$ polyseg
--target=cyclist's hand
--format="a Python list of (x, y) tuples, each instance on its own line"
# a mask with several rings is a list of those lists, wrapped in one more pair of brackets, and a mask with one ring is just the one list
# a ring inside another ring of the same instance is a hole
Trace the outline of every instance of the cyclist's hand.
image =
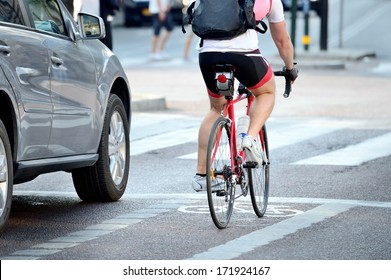
[(299, 71), (298, 70), (296, 67), (296, 63), (294, 63), (294, 67), (291, 69), (289, 69), (291, 70), (285, 69), (287, 73), (289, 78), (290, 78), (291, 82), (293, 83), (298, 76)]

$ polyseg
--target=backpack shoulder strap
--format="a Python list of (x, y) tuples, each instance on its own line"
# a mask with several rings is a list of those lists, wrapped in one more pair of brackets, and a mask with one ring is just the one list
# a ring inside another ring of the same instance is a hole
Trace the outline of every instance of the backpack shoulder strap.
[[(256, 31), (262, 34), (265, 34), (267, 32), (268, 28), (265, 22), (261, 20), (262, 21), (257, 21), (257, 26), (255, 28)], [(260, 24), (262, 28), (259, 27), (259, 23)]]
[(188, 7), (186, 11), (186, 15), (184, 17), (182, 21), (182, 32), (185, 33), (186, 33), (184, 26), (185, 22), (187, 24), (191, 24), (193, 20), (194, 16), (193, 10), (195, 5), (195, 2), (197, 1), (193, 1)]

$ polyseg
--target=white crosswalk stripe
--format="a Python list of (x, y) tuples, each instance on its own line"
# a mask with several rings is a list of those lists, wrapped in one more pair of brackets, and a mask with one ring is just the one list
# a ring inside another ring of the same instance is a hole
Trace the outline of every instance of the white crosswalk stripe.
[(391, 63), (383, 62), (385, 63), (378, 63), (380, 64), (371, 71), (375, 73), (377, 74), (381, 74), (386, 73), (391, 74)]
[[(330, 133), (340, 129), (348, 127), (354, 123), (345, 121), (325, 120), (320, 120), (312, 120), (298, 123), (273, 129), (273, 125), (268, 125), (268, 130), (269, 146), (270, 150), (271, 150), (294, 144), (316, 137)], [(191, 154), (185, 155), (178, 157), (181, 159), (197, 159), (197, 153), (193, 153)], [(269, 122), (273, 122), (272, 118)]]
[(198, 128), (201, 120), (198, 118), (190, 117), (182, 115), (164, 114), (157, 114), (139, 113), (133, 115), (132, 123), (131, 142), (131, 155), (134, 156), (149, 152), (155, 150), (174, 146), (190, 142), (196, 142), (197, 140)]
[(187, 129), (182, 129), (179, 131), (174, 131), (146, 138), (131, 142), (131, 155), (138, 155), (155, 150), (174, 146), (194, 141), (196, 134), (197, 136), (198, 128), (191, 128)]
[(269, 144), (270, 150), (298, 143), (306, 140), (324, 135), (338, 130), (344, 128), (352, 126), (355, 122), (342, 121), (319, 119), (302, 122), (292, 125), (283, 127), (279, 129), (268, 131), (268, 136), (271, 140)]
[[(131, 149), (131, 155), (134, 156), (160, 149), (171, 147), (187, 143), (197, 143), (198, 131), (201, 119), (182, 115), (164, 114), (155, 114), (141, 113), (136, 115), (133, 119)], [(283, 121), (271, 118), (268, 122), (268, 134), (270, 150), (286, 147), (305, 141), (344, 129), (350, 128), (358, 124), (358, 121), (343, 121), (332, 119), (314, 119), (295, 121)], [(360, 143), (352, 145), (327, 153), (297, 161), (291, 164), (300, 165), (334, 165), (351, 166), (360, 165), (368, 161), (391, 155), (391, 132), (380, 136), (368, 139)], [(193, 153), (177, 156), (178, 159), (197, 160), (197, 154), (195, 150)]]
[(341, 149), (328, 153), (306, 159), (295, 162), (294, 164), (313, 165), (336, 165), (355, 166), (360, 165), (365, 162), (379, 158), (391, 155), (391, 133), (388, 133), (381, 136), (369, 139), (365, 141), (355, 145), (351, 145)]

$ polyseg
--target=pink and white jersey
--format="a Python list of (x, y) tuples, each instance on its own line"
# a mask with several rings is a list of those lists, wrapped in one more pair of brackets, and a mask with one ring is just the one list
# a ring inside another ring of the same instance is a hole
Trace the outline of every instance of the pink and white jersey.
[[(201, 52), (210, 52), (214, 51), (219, 52), (246, 52), (255, 50), (259, 48), (258, 36), (258, 32), (252, 29), (249, 29), (244, 33), (232, 39), (228, 40), (204, 40), (202, 47), (196, 47)], [(276, 23), (281, 22), (285, 20), (283, 8), (281, 0), (255, 0), (254, 11), (257, 20), (263, 19), (266, 17), (269, 23)]]
[(272, 0), (255, 0), (254, 8), (254, 12), (256, 17), (256, 20), (261, 20), (265, 18), (270, 12), (272, 7)]

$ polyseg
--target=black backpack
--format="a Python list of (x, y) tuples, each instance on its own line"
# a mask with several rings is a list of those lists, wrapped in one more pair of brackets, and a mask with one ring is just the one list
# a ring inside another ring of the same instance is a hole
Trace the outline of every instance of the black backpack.
[[(192, 25), (193, 32), (202, 39), (211, 39), (220, 40), (231, 39), (240, 35), (247, 31), (249, 29), (254, 29), (261, 33), (265, 33), (267, 31), (267, 27), (265, 23), (261, 21), (256, 21), (253, 9), (255, 0), (197, 0), (188, 7), (184, 22)], [(257, 26), (260, 22), (262, 29)], [(186, 31), (182, 27), (184, 34)]]

